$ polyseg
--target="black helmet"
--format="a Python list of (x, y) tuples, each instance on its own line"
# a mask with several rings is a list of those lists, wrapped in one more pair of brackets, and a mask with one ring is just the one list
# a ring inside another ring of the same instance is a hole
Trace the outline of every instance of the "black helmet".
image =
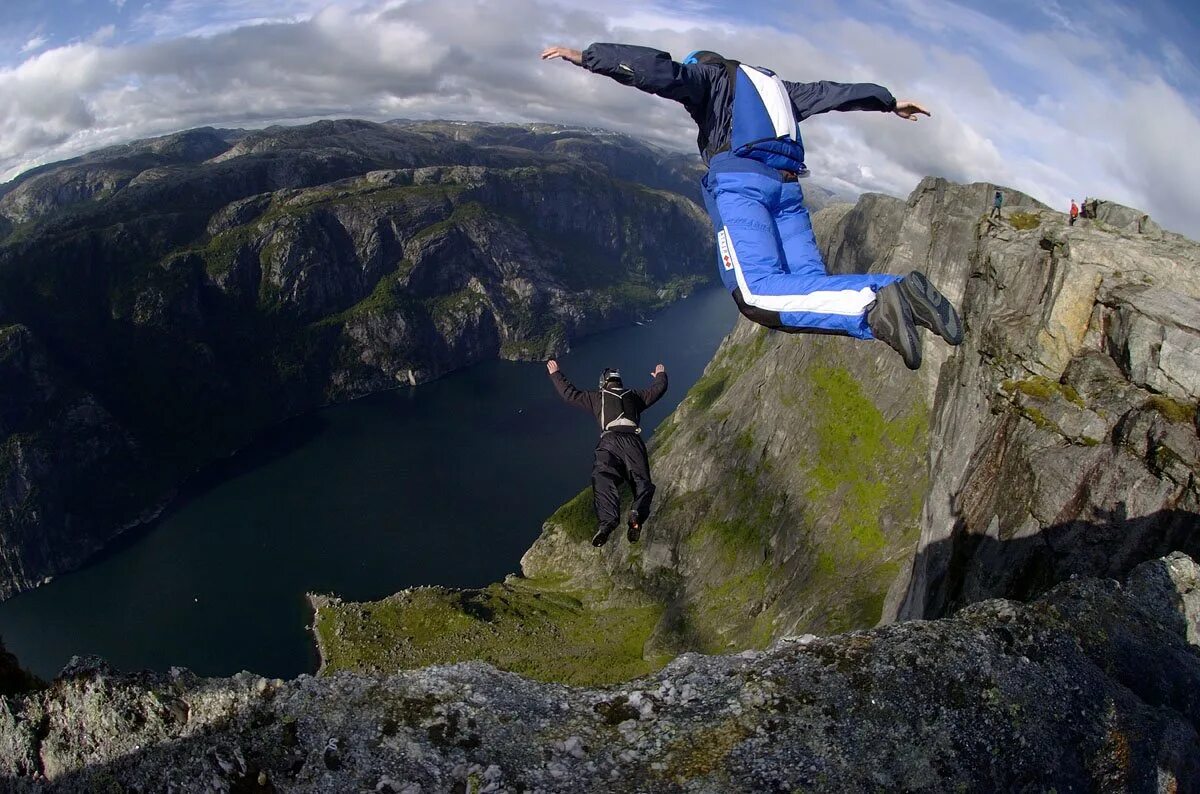
[(600, 376), (599, 383), (600, 388), (603, 388), (609, 384), (614, 382), (620, 385), (621, 381), (621, 375), (618, 369), (605, 368)]

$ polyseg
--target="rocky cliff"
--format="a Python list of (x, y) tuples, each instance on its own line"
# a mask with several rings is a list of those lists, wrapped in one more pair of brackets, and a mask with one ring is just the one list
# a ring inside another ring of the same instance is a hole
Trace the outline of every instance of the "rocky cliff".
[(284, 682), (244, 674), (223, 680), (200, 680), (184, 671), (135, 675), (113, 673), (96, 660), (78, 660), (45, 691), (5, 697), (0, 716), (0, 776), (9, 792), (173, 791), (578, 792), (884, 791), (1200, 791), (1200, 567), (1182, 554), (1136, 567), (1125, 584), (1085, 578), (1059, 586), (1034, 603), (985, 600), (941, 621), (908, 623), (825, 638), (809, 635), (776, 643), (767, 651), (721, 656), (683, 655), (654, 676), (603, 690), (538, 683), (475, 662), (378, 677), (349, 673)]
[[(1200, 466), (1196, 411), (1200, 316), (1193, 296), (1200, 285), (1197, 244), (1159, 230), (1139, 213), (1109, 204), (1097, 219), (1068, 228), (1065, 216), (1011, 191), (1001, 220), (986, 219), (994, 185), (959, 186), (930, 178), (904, 200), (876, 195), (817, 215), (817, 233), (833, 272), (924, 270), (962, 308), (967, 340), (956, 350), (926, 336), (925, 366), (913, 374), (882, 344), (819, 336), (790, 336), (739, 323), (680, 408), (655, 431), (652, 463), (659, 488), (654, 515), (640, 544), (611, 543), (598, 553), (587, 542), (594, 528), (587, 491), (555, 513), (522, 561), (523, 576), (475, 593), (415, 590), (366, 606), (317, 597), (317, 631), (327, 669), (389, 671), (471, 656), (545, 680), (606, 683), (655, 669), (683, 650), (714, 652), (766, 647), (774, 638), (808, 632), (827, 634), (903, 617), (940, 617), (983, 598), (1030, 598), (1073, 575), (1123, 577), (1135, 564), (1179, 548), (1200, 555), (1196, 473)], [(452, 628), (434, 633), (421, 628), (438, 623)]]
[(631, 320), (711, 278), (708, 219), (692, 200), (697, 164), (621, 136), (549, 126), (332, 121), (252, 132), (203, 129), (117, 147), (28, 173), (6, 187), (0, 203), (0, 367), (6, 388), (0, 398), (0, 598), (79, 564), (124, 528), (147, 519), (194, 469), (242, 446), (265, 426), (331, 401), (424, 381), (489, 357), (536, 358), (563, 349), (573, 338)]
[(971, 331), (964, 346), (942, 367), (931, 425), (930, 488), (922, 508), (921, 533), (911, 577), (893, 613), (901, 618), (943, 616), (968, 603), (995, 596), (1028, 598), (1073, 575), (1120, 576), (1141, 561), (1173, 549), (1200, 552), (1200, 448), (1196, 410), (1200, 392), (1200, 245), (1159, 229), (1140, 212), (1102, 202), (1097, 219), (1066, 228), (1058, 214), (1040, 210), (1021, 215), (1016, 222), (983, 225), (963, 290)]

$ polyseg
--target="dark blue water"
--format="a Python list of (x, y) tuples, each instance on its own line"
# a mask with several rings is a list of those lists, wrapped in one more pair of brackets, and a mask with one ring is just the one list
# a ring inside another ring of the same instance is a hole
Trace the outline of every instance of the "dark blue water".
[[(0, 605), (0, 636), (22, 664), (43, 676), (53, 676), (73, 654), (98, 654), (125, 670), (184, 666), (204, 675), (226, 675), (245, 669), (286, 678), (315, 669), (305, 592), (331, 592), (353, 600), (376, 599), (413, 585), (481, 586), (518, 570), (520, 557), (538, 535), (543, 519), (587, 484), (597, 430), (590, 416), (559, 401), (541, 364), (496, 361), (417, 388), (376, 395), (282, 424), (239, 455), (201, 474), (161, 519), (87, 567)], [(737, 314), (724, 291), (712, 287), (665, 310), (648, 323), (587, 338), (559, 362), (576, 385), (591, 389), (604, 366), (620, 367), (631, 387), (649, 385), (652, 366), (661, 361), (667, 366), (671, 389), (643, 418), (647, 433), (674, 408), (701, 373)]]

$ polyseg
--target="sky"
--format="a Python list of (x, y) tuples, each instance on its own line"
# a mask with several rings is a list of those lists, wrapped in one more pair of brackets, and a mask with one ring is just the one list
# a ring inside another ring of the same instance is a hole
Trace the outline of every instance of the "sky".
[(1072, 197), (1097, 196), (1144, 209), (1165, 226), (1200, 239), (1200, 6), (1192, 0), (994, 0), (750, 0), (716, 3), (697, 0), (238, 0), (0, 0), (0, 182), (38, 164), (63, 159), (102, 146), (198, 126), (253, 127), (334, 117), (535, 121), (596, 126), (632, 133), (679, 151), (694, 150), (695, 127), (681, 107), (563, 63), (539, 61), (540, 48), (557, 43), (582, 49), (595, 40), (655, 46), (679, 57), (694, 49), (711, 49), (799, 81), (877, 82), (930, 108), (933, 116), (914, 123), (881, 113), (828, 113), (802, 123), (810, 168), (819, 181), (847, 193), (877, 191), (905, 197), (924, 175), (1005, 184), (1065, 210)]

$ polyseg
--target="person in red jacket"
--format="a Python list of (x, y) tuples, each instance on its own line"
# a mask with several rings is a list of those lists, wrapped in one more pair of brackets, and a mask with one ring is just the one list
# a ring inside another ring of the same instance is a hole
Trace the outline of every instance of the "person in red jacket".
[(1072, 199), (1070, 209), (1069, 225), (1073, 226), (1078, 218), (1079, 213), (1079, 209), (1074, 199)]

